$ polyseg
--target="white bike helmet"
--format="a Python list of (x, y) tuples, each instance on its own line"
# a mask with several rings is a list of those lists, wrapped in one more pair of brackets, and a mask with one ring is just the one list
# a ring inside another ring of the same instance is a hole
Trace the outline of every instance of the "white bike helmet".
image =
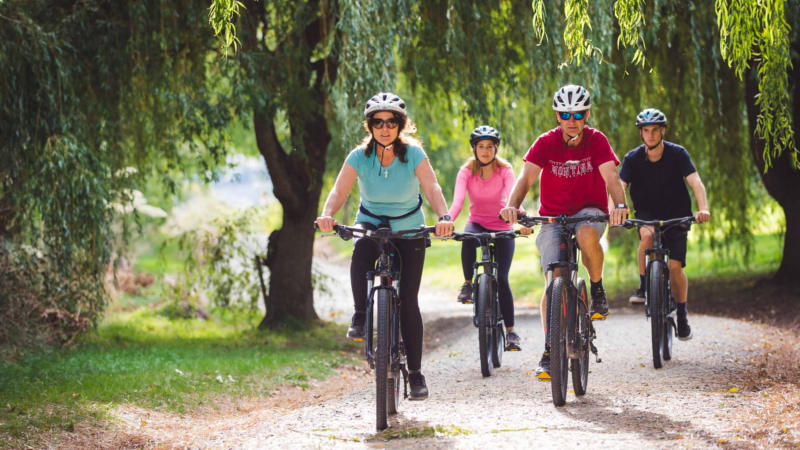
[(584, 87), (577, 85), (565, 85), (555, 92), (553, 102), (553, 109), (558, 112), (575, 112), (587, 110), (591, 109), (591, 102), (590, 93)]
[(400, 115), (403, 117), (407, 117), (406, 106), (404, 101), (395, 94), (386, 92), (380, 92), (369, 99), (366, 103), (364, 113), (365, 118), (369, 118), (373, 113), (381, 111), (390, 111)]
[(651, 108), (647, 108), (639, 113), (636, 119), (636, 127), (640, 129), (644, 126), (649, 125), (657, 125), (666, 126), (667, 122), (667, 119), (664, 113), (657, 109)]

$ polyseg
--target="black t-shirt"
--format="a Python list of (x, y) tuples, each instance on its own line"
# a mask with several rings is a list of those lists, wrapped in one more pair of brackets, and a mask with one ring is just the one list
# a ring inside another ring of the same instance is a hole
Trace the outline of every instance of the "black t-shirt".
[(624, 158), (620, 171), (620, 179), (629, 185), (636, 217), (642, 220), (668, 219), (688, 216), (692, 216), (691, 201), (684, 179), (689, 175), (697, 171), (687, 151), (682, 146), (664, 141), (664, 151), (660, 160), (656, 162), (650, 162), (647, 157), (645, 146), (642, 145), (628, 152)]

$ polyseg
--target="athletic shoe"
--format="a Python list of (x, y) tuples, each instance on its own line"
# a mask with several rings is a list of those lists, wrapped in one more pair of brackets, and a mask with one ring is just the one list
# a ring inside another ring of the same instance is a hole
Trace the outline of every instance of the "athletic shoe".
[(590, 316), (591, 320), (603, 320), (609, 315), (608, 304), (605, 294), (604, 290), (601, 288), (591, 294), (592, 298), (592, 302), (590, 310)]
[(686, 341), (692, 339), (692, 333), (691, 328), (688, 323), (688, 318), (679, 316), (677, 318), (677, 331), (678, 339)]
[(551, 378), (549, 373), (550, 369), (550, 352), (546, 350), (543, 354), (538, 366), (536, 370), (536, 376), (541, 380), (550, 380)]
[(632, 304), (643, 304), (645, 301), (645, 293), (643, 289), (639, 288), (637, 288), (629, 298), (629, 303)]
[(457, 297), (458, 301), (462, 303), (469, 304), (473, 303), (472, 296), (473, 298), (473, 291), (472, 284), (468, 282), (464, 282)]
[(521, 351), (520, 343), (520, 339), (518, 335), (513, 331), (508, 331), (506, 337), (506, 344), (505, 351)]
[(409, 381), (410, 387), (409, 400), (424, 400), (428, 398), (429, 393), (426, 384), (424, 375), (421, 374), (421, 372), (409, 372)]
[(365, 330), (366, 312), (355, 312), (352, 317), (351, 324), (348, 330), (347, 334), (347, 338), (356, 341), (363, 341), (365, 334)]

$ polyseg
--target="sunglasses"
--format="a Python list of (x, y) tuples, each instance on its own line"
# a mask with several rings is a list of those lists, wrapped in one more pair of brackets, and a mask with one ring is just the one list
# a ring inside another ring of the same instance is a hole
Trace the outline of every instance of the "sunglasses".
[(385, 126), (389, 129), (393, 129), (397, 128), (399, 124), (398, 120), (394, 118), (390, 118), (385, 120), (377, 118), (371, 118), (367, 121), (370, 128), (381, 129)]
[(580, 120), (584, 119), (587, 113), (586, 111), (582, 111), (578, 112), (571, 113), (567, 112), (560, 112), (559, 115), (560, 118), (565, 121), (570, 119), (572, 116), (576, 120)]

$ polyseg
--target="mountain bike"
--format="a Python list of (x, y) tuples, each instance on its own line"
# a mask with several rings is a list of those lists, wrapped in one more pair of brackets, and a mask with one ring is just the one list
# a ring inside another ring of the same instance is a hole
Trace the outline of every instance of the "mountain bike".
[[(400, 399), (401, 376), (402, 374), (403, 398), (408, 398), (408, 375), (405, 350), (400, 331), (400, 299), (398, 292), (402, 263), (391, 239), (411, 239), (426, 238), (435, 231), (435, 227), (421, 227), (416, 229), (396, 231), (385, 228), (371, 230), (337, 224), (334, 228), (334, 233), (346, 241), (354, 237), (373, 240), (380, 248), (375, 270), (367, 272), (368, 297), (366, 315), (365, 355), (370, 367), (375, 370), (376, 388), (376, 429), (380, 431), (387, 428), (387, 415), (396, 414)], [(375, 286), (376, 276), (379, 282)]]
[[(520, 216), (517, 221), (528, 228), (540, 224), (552, 223), (558, 225), (560, 237), (560, 248), (558, 260), (550, 263), (546, 268), (547, 285), (546, 292), (547, 309), (546, 326), (546, 339), (550, 347), (550, 367), (552, 400), (555, 406), (563, 406), (566, 402), (568, 371), (571, 371), (573, 388), (576, 396), (583, 396), (587, 390), (589, 367), (589, 352), (594, 353), (597, 363), (601, 362), (597, 349), (593, 342), (597, 336), (590, 317), (586, 284), (584, 280), (578, 276), (578, 249), (576, 231), (569, 225), (581, 222), (603, 222), (608, 220), (608, 215), (571, 218), (565, 214), (554, 217), (542, 217)], [(555, 276), (557, 268), (560, 275)]]
[(654, 368), (658, 369), (663, 366), (663, 362), (672, 359), (673, 338), (677, 328), (674, 315), (676, 308), (676, 302), (671, 293), (669, 273), (669, 250), (663, 247), (663, 234), (668, 230), (677, 226), (687, 227), (696, 220), (693, 216), (664, 220), (649, 220), (627, 219), (622, 226), (629, 228), (637, 226), (652, 226), (654, 230), (653, 248), (645, 250), (646, 260), (645, 281), (645, 312), (651, 323), (651, 338)]
[(503, 353), (505, 349), (505, 335), (503, 331), (503, 320), (499, 304), (497, 278), (497, 264), (495, 260), (495, 247), (494, 243), (496, 239), (513, 239), (519, 235), (519, 231), (506, 231), (473, 233), (467, 232), (453, 233), (453, 239), (459, 241), (476, 240), (480, 243), (482, 256), (481, 261), (474, 263), (475, 272), (473, 284), (473, 323), (478, 328), (479, 346), (479, 356), (482, 376), (490, 377), (493, 369), (501, 367)]

